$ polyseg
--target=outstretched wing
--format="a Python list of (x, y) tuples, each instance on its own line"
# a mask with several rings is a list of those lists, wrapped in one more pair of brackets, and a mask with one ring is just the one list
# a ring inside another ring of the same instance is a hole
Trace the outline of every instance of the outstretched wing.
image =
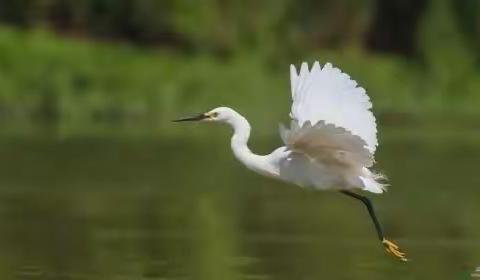
[(367, 149), (373, 154), (378, 144), (376, 136), (377, 132), (375, 118), (370, 110), (372, 105), (363, 88), (358, 86), (356, 82), (347, 75), (327, 62), (322, 69), (317, 61), (309, 71), (307, 63), (302, 64), (298, 74), (295, 66), (291, 65), (291, 87), (293, 103), (291, 109), (291, 117), (301, 127), (308, 121), (313, 127), (320, 121), (342, 128), (361, 138), (365, 143)]
[(367, 169), (372, 166), (374, 162), (373, 155), (377, 145), (375, 118), (370, 110), (372, 106), (370, 101), (363, 88), (359, 87), (348, 75), (328, 63), (322, 69), (316, 61), (310, 71), (307, 64), (303, 63), (299, 73), (291, 65), (291, 80), (293, 104), (291, 110), (291, 124), (290, 128), (281, 127), (280, 133), (285, 144), (287, 153), (279, 161), (280, 176), (286, 180), (295, 182), (300, 185), (309, 185), (319, 189), (336, 188), (346, 188), (359, 187), (370, 192), (381, 193), (386, 186), (376, 180), (383, 178)]

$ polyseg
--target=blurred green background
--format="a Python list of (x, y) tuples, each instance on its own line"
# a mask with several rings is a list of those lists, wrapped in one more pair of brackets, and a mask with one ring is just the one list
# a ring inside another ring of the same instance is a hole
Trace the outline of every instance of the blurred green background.
[[(480, 156), (480, 2), (476, 0), (296, 0), (237, 1), (233, 0), (0, 0), (0, 219), (0, 275), (2, 279), (315, 279), (472, 279), (471, 274), (480, 264), (480, 210), (478, 160)], [(174, 125), (169, 120), (188, 113), (205, 111), (221, 105), (233, 107), (248, 118), (253, 125), (252, 150), (266, 154), (281, 144), (277, 131), (278, 123), (287, 121), (290, 103), (289, 65), (316, 61), (333, 63), (358, 81), (371, 97), (379, 125), (381, 147), (377, 155), (377, 168), (390, 176), (391, 190), (383, 196), (372, 196), (387, 235), (400, 243), (413, 261), (405, 265), (385, 256), (364, 208), (357, 202), (332, 192), (312, 192), (264, 178), (245, 170), (230, 154), (229, 129), (207, 125)]]

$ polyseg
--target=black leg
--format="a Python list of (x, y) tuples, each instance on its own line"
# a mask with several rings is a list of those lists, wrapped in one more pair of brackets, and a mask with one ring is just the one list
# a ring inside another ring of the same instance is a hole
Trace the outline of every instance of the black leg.
[(341, 193), (359, 200), (364, 203), (374, 224), (379, 240), (382, 241), (384, 240), (384, 237), (382, 229), (380, 224), (377, 218), (372, 204), (370, 200), (366, 197), (347, 190), (342, 190)]
[(366, 206), (370, 216), (375, 226), (377, 233), (378, 237), (384, 246), (386, 251), (391, 254), (399, 258), (403, 261), (407, 261), (405, 255), (396, 244), (384, 238), (383, 232), (380, 224), (377, 218), (372, 204), (370, 200), (366, 197), (350, 191), (342, 190), (341, 193), (359, 200)]

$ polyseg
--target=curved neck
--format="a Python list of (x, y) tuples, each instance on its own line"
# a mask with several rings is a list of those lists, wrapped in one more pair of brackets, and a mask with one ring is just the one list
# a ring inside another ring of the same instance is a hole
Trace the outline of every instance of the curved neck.
[(241, 161), (245, 161), (245, 155), (252, 154), (248, 146), (248, 142), (250, 135), (251, 127), (247, 120), (242, 116), (240, 114), (236, 113), (231, 119), (226, 122), (234, 129), (234, 133), (231, 139), (231, 147), (236, 158)]
[(239, 114), (235, 112), (235, 114), (226, 122), (234, 129), (234, 133), (231, 139), (231, 147), (234, 154), (237, 159), (241, 162), (248, 168), (263, 175), (275, 177), (277, 174), (276, 170), (270, 163), (267, 156), (258, 155), (251, 152), (248, 146), (248, 142), (250, 135), (251, 128), (249, 123), (244, 117)]

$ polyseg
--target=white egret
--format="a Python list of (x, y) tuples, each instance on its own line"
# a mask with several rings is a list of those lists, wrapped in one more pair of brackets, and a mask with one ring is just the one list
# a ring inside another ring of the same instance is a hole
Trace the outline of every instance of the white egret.
[(233, 129), (234, 133), (231, 139), (231, 146), (234, 156), (248, 168), (260, 174), (292, 183), (300, 186), (321, 190), (336, 190), (364, 203), (373, 222), (379, 238), (387, 252), (403, 261), (408, 260), (398, 246), (384, 237), (380, 224), (377, 219), (371, 202), (368, 198), (355, 192), (359, 190), (375, 193), (381, 193), (385, 191), (384, 177), (380, 174), (372, 172), (370, 169), (374, 163), (374, 153), (378, 144), (376, 122), (371, 110), (372, 104), (364, 89), (347, 75), (328, 63), (322, 68), (318, 62), (314, 63), (311, 70), (304, 61), (299, 72), (291, 64), (290, 73), (292, 99), (290, 128), (280, 126), (280, 134), (285, 146), (278, 148), (268, 155), (253, 154), (247, 145), (251, 129), (249, 122), (241, 115), (229, 107), (219, 107), (197, 116), (173, 120), (178, 122), (189, 121), (203, 121), (228, 123)]

